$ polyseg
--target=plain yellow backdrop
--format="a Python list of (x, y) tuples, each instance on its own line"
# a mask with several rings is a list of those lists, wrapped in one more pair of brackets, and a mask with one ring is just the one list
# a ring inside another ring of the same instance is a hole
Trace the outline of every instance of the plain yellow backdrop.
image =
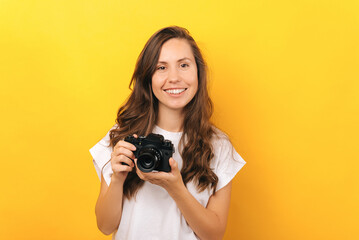
[(309, 0), (297, 1), (275, 0), (208, 1), (160, 1), (68, 0), (58, 1), (36, 0), (0, 0), (0, 82), (1, 138), (0, 239), (111, 239), (100, 233), (96, 226), (94, 208), (99, 189), (99, 182), (88, 151), (113, 125), (119, 107), (129, 94), (128, 84), (138, 55), (149, 37), (160, 28), (171, 25), (186, 27), (201, 46), (210, 68), (210, 92), (215, 105), (214, 122), (230, 135), (235, 147), (247, 163), (234, 180), (231, 207), (225, 239), (265, 240), (310, 239), (359, 239), (358, 225), (359, 219), (358, 143), (359, 103), (359, 3), (355, 0)]

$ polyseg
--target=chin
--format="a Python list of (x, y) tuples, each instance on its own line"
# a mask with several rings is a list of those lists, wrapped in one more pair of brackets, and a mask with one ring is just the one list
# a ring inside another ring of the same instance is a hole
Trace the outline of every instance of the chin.
[(180, 110), (184, 109), (185, 105), (181, 104), (176, 104), (170, 105), (170, 104), (168, 105), (163, 105), (163, 107), (168, 109), (177, 111)]
[(170, 109), (178, 111), (179, 110), (183, 110), (185, 106), (169, 106)]

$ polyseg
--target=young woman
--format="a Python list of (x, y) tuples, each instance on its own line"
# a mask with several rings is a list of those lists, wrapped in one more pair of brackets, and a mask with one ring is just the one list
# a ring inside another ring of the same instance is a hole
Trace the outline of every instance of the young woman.
[[(105, 234), (113, 234), (113, 239), (222, 239), (226, 226), (231, 194), (231, 180), (242, 167), (246, 163), (233, 148), (228, 138), (210, 122), (212, 111), (212, 103), (208, 94), (206, 64), (197, 45), (186, 29), (174, 26), (159, 30), (147, 42), (138, 59), (131, 83), (133, 90), (125, 104), (119, 109), (115, 125), (102, 140), (90, 150), (96, 170), (101, 180), (101, 187), (95, 210), (99, 229)], [(134, 152), (136, 147), (123, 139), (127, 136), (146, 136), (150, 133), (160, 134), (173, 143), (175, 152), (169, 160), (171, 172), (143, 172), (137, 168)]]

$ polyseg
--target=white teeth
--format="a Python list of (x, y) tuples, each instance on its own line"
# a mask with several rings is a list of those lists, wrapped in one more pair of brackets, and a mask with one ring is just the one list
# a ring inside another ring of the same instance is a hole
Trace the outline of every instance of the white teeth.
[(166, 93), (175, 94), (179, 94), (186, 90), (187, 89), (169, 89), (164, 91), (168, 92)]

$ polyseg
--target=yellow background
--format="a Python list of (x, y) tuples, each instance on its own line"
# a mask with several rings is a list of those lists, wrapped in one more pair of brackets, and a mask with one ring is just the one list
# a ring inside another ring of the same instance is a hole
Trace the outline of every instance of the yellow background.
[(100, 233), (96, 226), (94, 208), (99, 189), (99, 182), (88, 151), (108, 130), (114, 123), (117, 110), (129, 94), (128, 85), (136, 59), (148, 38), (160, 28), (174, 24), (188, 28), (201, 47), (209, 64), (211, 76), (210, 88), (215, 107), (214, 122), (230, 135), (237, 150), (247, 162), (234, 181), (230, 214), (225, 239), (265, 240), (308, 239), (359, 239), (358, 139), (359, 107), (359, 2), (355, 0), (308, 0), (298, 1), (276, 0), (210, 1), (153, 1), (73, 0), (59, 1), (37, 0), (0, 0), (0, 85), (1, 134), (0, 239), (111, 239)]

